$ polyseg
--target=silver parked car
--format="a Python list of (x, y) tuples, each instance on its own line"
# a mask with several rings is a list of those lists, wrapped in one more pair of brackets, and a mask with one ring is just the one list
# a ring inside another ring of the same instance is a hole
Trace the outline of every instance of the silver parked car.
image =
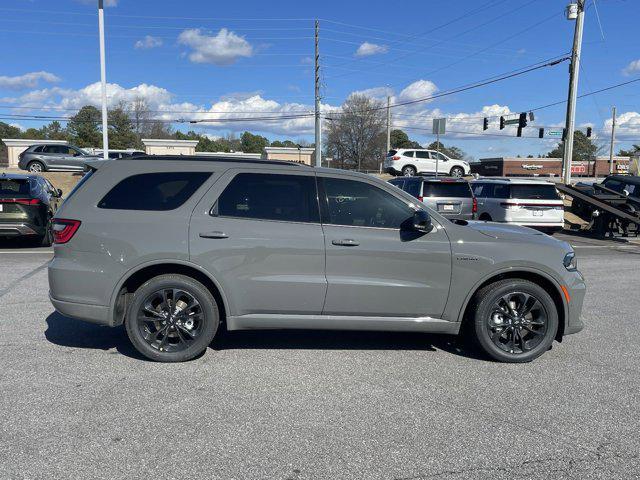
[(89, 154), (80, 148), (72, 145), (54, 144), (46, 144), (42, 145), (32, 145), (19, 155), (19, 160), (18, 165), (20, 169), (36, 173), (44, 171), (84, 171), (86, 161), (100, 160), (98, 156)]
[(158, 361), (185, 361), (203, 353), (223, 323), (227, 330), (301, 328), (429, 332), (464, 335), (494, 359), (507, 362), (529, 362), (549, 349), (553, 341), (583, 329), (580, 317), (586, 284), (577, 269), (575, 254), (568, 244), (526, 228), (478, 222), (459, 225), (451, 222), (410, 195), (384, 181), (363, 174), (288, 163), (233, 158), (212, 160), (189, 156), (149, 157), (90, 163), (91, 170), (61, 206), (53, 222), (54, 256), (48, 267), (50, 299), (59, 313), (107, 326), (124, 325), (132, 343), (143, 355)]
[(456, 178), (411, 177), (400, 177), (389, 180), (389, 182), (415, 197), (429, 207), (449, 219), (464, 220), (473, 220), (477, 211), (477, 202), (467, 180)]

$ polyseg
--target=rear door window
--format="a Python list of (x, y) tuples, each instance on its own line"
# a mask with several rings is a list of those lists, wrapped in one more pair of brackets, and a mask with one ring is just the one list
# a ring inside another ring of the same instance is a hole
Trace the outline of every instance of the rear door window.
[(421, 181), (419, 180), (406, 180), (405, 183), (404, 190), (408, 193), (417, 198), (421, 195), (420, 191), (421, 185)]
[(472, 198), (472, 193), (467, 183), (457, 182), (452, 182), (448, 183), (444, 182), (425, 182), (423, 186), (423, 197), (443, 197), (466, 198)]
[(414, 151), (407, 151), (402, 154), (402, 155), (406, 157), (413, 157), (414, 155)]
[(134, 175), (124, 179), (109, 191), (98, 204), (99, 208), (107, 209), (165, 211), (176, 209), (185, 203), (192, 195), (210, 176), (211, 172), (164, 172), (160, 173), (150, 173)]
[(532, 200), (536, 199), (545, 200), (556, 200), (560, 199), (558, 194), (554, 185), (548, 184), (549, 185), (539, 184), (511, 184), (511, 193), (510, 198)]
[(425, 159), (429, 159), (429, 152), (423, 151), (416, 151), (415, 154), (416, 158)]
[(314, 176), (249, 173), (239, 173), (230, 183), (221, 194), (212, 210), (212, 215), (252, 219), (294, 222), (306, 222), (319, 223), (319, 216), (317, 196), (316, 181)]

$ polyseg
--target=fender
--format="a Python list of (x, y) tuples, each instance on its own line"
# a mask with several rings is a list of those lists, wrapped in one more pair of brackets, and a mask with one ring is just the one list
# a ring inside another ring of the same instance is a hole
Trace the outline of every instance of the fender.
[(115, 325), (115, 319), (113, 318), (119, 293), (123, 285), (131, 276), (147, 267), (155, 265), (176, 264), (192, 268), (198, 271), (208, 278), (216, 287), (222, 299), (224, 308), (228, 315), (231, 315), (230, 304), (225, 292), (218, 280), (207, 271), (195, 263), (180, 259), (157, 259), (139, 264), (131, 268), (119, 279), (113, 292), (109, 304), (109, 317), (113, 325)]

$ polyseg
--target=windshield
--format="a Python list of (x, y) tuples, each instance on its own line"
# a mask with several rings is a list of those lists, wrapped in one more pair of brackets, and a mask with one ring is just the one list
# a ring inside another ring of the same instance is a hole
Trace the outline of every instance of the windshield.
[(513, 199), (530, 199), (553, 200), (559, 200), (560, 198), (554, 185), (550, 184), (512, 184), (510, 189), (511, 193), (510, 197)]
[(423, 197), (444, 197), (467, 198), (472, 197), (472, 193), (468, 184), (461, 182), (455, 182), (448, 183), (444, 182), (440, 183), (431, 183), (425, 182), (423, 188)]

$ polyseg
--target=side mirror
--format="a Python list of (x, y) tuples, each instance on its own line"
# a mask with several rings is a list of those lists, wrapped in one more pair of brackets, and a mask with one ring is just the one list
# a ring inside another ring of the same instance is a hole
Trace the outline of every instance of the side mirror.
[(434, 228), (429, 215), (426, 211), (422, 210), (418, 210), (414, 213), (413, 220), (413, 228), (414, 230), (426, 233), (430, 232)]
[(63, 193), (63, 191), (59, 188), (55, 190), (58, 197), (62, 197)]

